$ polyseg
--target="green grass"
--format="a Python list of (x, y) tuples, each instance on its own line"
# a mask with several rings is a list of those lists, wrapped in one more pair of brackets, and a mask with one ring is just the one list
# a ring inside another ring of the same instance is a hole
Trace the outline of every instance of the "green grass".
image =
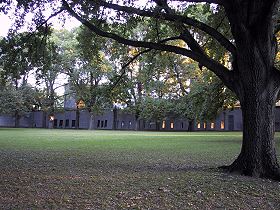
[[(41, 129), (4, 129), (0, 130), (0, 209), (7, 209), (150, 209), (253, 209), (280, 209), (280, 187), (278, 183), (265, 180), (226, 174), (213, 168), (222, 165), (231, 163), (238, 154), (240, 150), (242, 134), (238, 132), (149, 132), (115, 131), (63, 130)], [(277, 152), (280, 148), (279, 140), (280, 134), (276, 133)]]

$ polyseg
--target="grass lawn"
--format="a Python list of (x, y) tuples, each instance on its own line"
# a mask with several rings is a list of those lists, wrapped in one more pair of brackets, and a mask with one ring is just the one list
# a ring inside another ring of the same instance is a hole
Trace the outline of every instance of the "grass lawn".
[[(221, 165), (230, 164), (238, 154), (241, 146), (241, 132), (198, 132), (194, 133), (180, 132), (161, 132), (105, 131), (70, 130), (32, 129), (8, 129), (0, 128), (0, 209), (280, 209), (280, 183), (267, 180), (257, 179), (223, 173), (215, 168)], [(280, 151), (280, 132), (276, 136), (278, 154)]]

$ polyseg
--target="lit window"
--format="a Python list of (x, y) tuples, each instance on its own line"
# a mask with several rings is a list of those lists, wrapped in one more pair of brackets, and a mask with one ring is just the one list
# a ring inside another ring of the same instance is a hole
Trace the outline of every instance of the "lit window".
[(201, 125), (198, 121), (197, 126), (197, 128), (200, 129), (201, 127)]
[(211, 125), (211, 129), (214, 129), (215, 127), (215, 123), (213, 122), (212, 121), (210, 127)]
[(162, 128), (165, 129), (166, 127), (166, 121), (164, 121), (166, 120), (162, 121)]
[(220, 126), (221, 129), (224, 129), (225, 128), (224, 121), (222, 119)]
[(170, 124), (170, 128), (173, 129), (174, 127), (174, 122), (171, 122)]
[(207, 125), (205, 121), (203, 124), (203, 128), (206, 129), (206, 125)]

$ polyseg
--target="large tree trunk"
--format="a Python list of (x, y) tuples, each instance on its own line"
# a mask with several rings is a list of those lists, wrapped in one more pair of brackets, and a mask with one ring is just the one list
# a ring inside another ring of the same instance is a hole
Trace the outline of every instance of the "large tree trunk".
[(227, 168), (232, 172), (238, 172), (245, 175), (257, 177), (262, 177), (280, 180), (279, 166), (277, 160), (275, 148), (274, 133), (274, 127), (275, 101), (270, 99), (270, 92), (266, 90), (256, 98), (253, 93), (253, 96), (247, 95), (246, 99), (241, 102), (242, 107), (243, 119), (243, 137), (242, 148), (240, 153), (237, 159)]
[(243, 139), (241, 151), (238, 157), (230, 166), (226, 167), (230, 172), (238, 172), (245, 175), (257, 177), (262, 177), (280, 180), (279, 166), (277, 159), (274, 138), (274, 123), (275, 105), (280, 84), (280, 75), (278, 70), (274, 68), (274, 61), (276, 53), (276, 43), (274, 35), (274, 25), (273, 16), (278, 0), (266, 1), (256, 1), (245, 0), (241, 1), (229, 1), (225, 9), (230, 22), (233, 36), (235, 41), (236, 49), (236, 54), (233, 58), (232, 64), (234, 75), (232, 79), (234, 85), (232, 89), (236, 93), (240, 100), (243, 116)]

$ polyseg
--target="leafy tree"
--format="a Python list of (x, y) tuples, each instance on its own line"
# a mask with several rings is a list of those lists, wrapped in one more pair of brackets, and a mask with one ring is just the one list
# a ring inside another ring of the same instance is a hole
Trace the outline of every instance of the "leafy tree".
[(140, 114), (140, 118), (146, 120), (151, 120), (155, 121), (156, 126), (156, 130), (159, 130), (160, 128), (160, 124), (171, 111), (173, 107), (173, 104), (168, 100), (160, 98), (156, 98), (146, 97), (140, 103), (140, 107), (141, 111)]
[[(277, 50), (277, 44), (275, 36), (279, 30), (279, 0), (260, 1), (246, 0), (188, 0), (180, 1), (177, 7), (158, 9), (158, 5), (151, 1), (141, 7), (133, 1), (125, 1), (120, 4), (115, 4), (108, 1), (77, 1), (69, 2), (65, 0), (61, 0), (62, 6), (55, 5), (54, 14), (64, 11), (73, 16), (95, 33), (101, 36), (113, 39), (122, 44), (132, 46), (171, 52), (191, 58), (215, 73), (223, 82), (226, 86), (236, 94), (242, 107), (243, 117), (243, 137), (242, 148), (239, 156), (230, 166), (226, 167), (229, 171), (238, 172), (249, 176), (266, 177), (279, 180), (280, 176), (279, 166), (276, 155), (274, 137), (274, 112), (275, 104), (280, 87), (280, 74), (275, 65), (275, 61)], [(214, 8), (209, 6), (209, 11), (214, 13), (213, 17), (222, 13), (215, 11), (223, 11), (226, 25), (230, 28), (230, 32), (221, 30), (213, 23), (206, 24), (201, 20), (197, 20), (185, 14), (189, 6), (188, 2), (198, 3), (202, 2), (215, 4)], [(209, 39), (214, 40), (212, 44), (220, 44), (229, 54), (229, 61), (231, 65), (225, 65), (213, 55), (207, 51), (204, 44)], [(143, 19), (153, 19), (158, 22), (154, 27), (148, 28), (137, 36), (131, 36), (124, 31), (137, 24), (141, 24)], [(40, 1), (26, 1), (19, 1), (17, 6), (25, 12), (42, 6)], [(93, 19), (113, 25), (119, 25), (123, 26), (123, 31), (105, 28), (102, 24), (96, 24), (89, 21)], [(174, 45), (171, 40), (179, 39), (185, 41), (185, 46)], [(155, 39), (146, 37), (147, 31), (151, 31), (157, 35)], [(198, 33), (195, 31), (202, 31), (205, 39), (197, 39)], [(168, 27), (175, 29), (170, 35), (163, 30)], [(107, 13), (110, 9), (115, 11), (113, 16)], [(176, 1), (169, 0), (170, 6)], [(43, 15), (36, 15), (40, 19)]]
[(0, 113), (3, 114), (7, 114), (11, 115), (11, 114), (15, 116), (15, 127), (18, 127), (20, 118), (25, 114), (33, 110), (34, 106), (36, 103), (36, 92), (33, 88), (28, 85), (21, 86), (17, 88), (13, 86), (9, 85), (0, 91), (0, 102), (1, 100), (0, 109)]

